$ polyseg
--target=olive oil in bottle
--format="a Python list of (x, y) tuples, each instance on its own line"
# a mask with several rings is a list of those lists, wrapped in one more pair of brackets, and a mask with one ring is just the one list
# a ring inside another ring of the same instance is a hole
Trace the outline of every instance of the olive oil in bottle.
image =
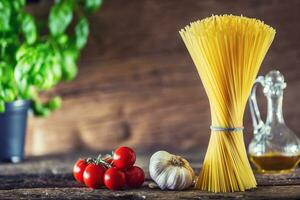
[(279, 154), (273, 153), (269, 153), (271, 154), (260, 155), (262, 156), (256, 156), (250, 155), (250, 159), (257, 169), (258, 172), (265, 173), (283, 173), (292, 171), (298, 164), (300, 160), (300, 154), (298, 155), (290, 156)]
[[(249, 145), (248, 150), (250, 157), (250, 159), (257, 169), (258, 172), (267, 173), (282, 173), (291, 171), (298, 165), (300, 158), (300, 140), (298, 137), (285, 123), (282, 110), (283, 100), (283, 92), (287, 85), (282, 74), (278, 71), (271, 71), (265, 76), (259, 76), (256, 80), (251, 92), (249, 103), (253, 125), (253, 132), (254, 136)], [(260, 113), (256, 98), (256, 90), (259, 83), (263, 88), (263, 92), (267, 99), (267, 115), (265, 123), (261, 118)]]

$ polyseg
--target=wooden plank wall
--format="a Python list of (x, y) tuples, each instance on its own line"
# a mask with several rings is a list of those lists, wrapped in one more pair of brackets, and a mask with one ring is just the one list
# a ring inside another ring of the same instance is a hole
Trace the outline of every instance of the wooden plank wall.
[[(83, 53), (79, 63), (80, 68), (78, 76), (75, 81), (63, 84), (46, 94), (50, 96), (56, 93), (60, 94), (64, 100), (62, 109), (47, 118), (31, 118), (28, 133), (26, 151), (28, 155), (37, 155), (72, 151), (84, 148), (95, 150), (108, 150), (120, 145), (130, 145), (140, 151), (163, 149), (182, 151), (191, 151), (206, 148), (209, 136), (210, 114), (207, 98), (192, 62), (177, 31), (191, 21), (215, 14), (229, 13), (259, 18), (278, 30), (276, 38), (263, 64), (260, 74), (264, 74), (273, 69), (277, 69), (283, 72), (288, 84), (284, 99), (284, 113), (287, 125), (300, 135), (300, 128), (299, 124), (300, 112), (299, 102), (300, 98), (300, 1), (294, 0), (285, 1), (279, 0), (202, 0), (106, 0), (101, 10), (90, 18), (91, 24), (91, 33), (88, 44)], [(28, 8), (37, 16), (46, 17), (49, 4), (42, 2)], [(246, 141), (250, 141), (252, 128), (248, 108), (244, 120), (246, 129), (245, 133)], [(262, 106), (266, 107), (265, 98), (261, 97)]]

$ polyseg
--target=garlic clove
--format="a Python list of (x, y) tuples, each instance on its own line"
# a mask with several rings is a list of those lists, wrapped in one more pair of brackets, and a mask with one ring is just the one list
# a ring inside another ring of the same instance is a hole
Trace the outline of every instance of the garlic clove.
[(180, 182), (176, 185), (179, 185), (176, 187), (180, 190), (181, 190), (185, 189), (186, 185), (189, 185), (189, 176), (186, 172), (186, 170), (180, 170), (179, 173), (178, 177), (179, 181), (177, 182)]
[(173, 169), (169, 170), (170, 172), (168, 177), (167, 178), (167, 188), (172, 190), (179, 189), (179, 190), (181, 189), (180, 184), (181, 186), (182, 182), (185, 182), (182, 180), (181, 173), (182, 171), (177, 168), (179, 167), (174, 167)]
[(166, 189), (170, 189), (169, 186), (168, 177), (170, 176), (171, 170), (170, 172), (169, 168), (167, 168), (163, 170), (162, 173), (161, 173), (157, 176), (156, 180), (154, 179), (157, 184), (162, 190)]

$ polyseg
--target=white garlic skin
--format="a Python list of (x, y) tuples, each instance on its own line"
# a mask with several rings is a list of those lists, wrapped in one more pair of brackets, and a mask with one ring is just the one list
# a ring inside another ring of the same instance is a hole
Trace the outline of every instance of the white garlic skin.
[(190, 187), (193, 183), (195, 175), (193, 170), (189, 164), (187, 160), (179, 156), (173, 155), (165, 151), (158, 151), (152, 155), (150, 160), (149, 171), (151, 177), (162, 190), (166, 189), (173, 190), (182, 190)]

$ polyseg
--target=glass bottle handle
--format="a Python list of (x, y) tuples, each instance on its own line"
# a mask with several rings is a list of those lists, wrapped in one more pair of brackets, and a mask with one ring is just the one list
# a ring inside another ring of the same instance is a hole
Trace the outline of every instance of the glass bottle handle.
[(264, 123), (261, 118), (259, 109), (257, 104), (256, 91), (258, 84), (260, 84), (263, 88), (265, 85), (265, 80), (263, 76), (258, 76), (258, 77), (255, 81), (252, 89), (251, 92), (249, 100), (249, 104), (252, 120), (254, 130), (254, 134), (258, 133), (261, 129), (262, 128), (264, 127)]

